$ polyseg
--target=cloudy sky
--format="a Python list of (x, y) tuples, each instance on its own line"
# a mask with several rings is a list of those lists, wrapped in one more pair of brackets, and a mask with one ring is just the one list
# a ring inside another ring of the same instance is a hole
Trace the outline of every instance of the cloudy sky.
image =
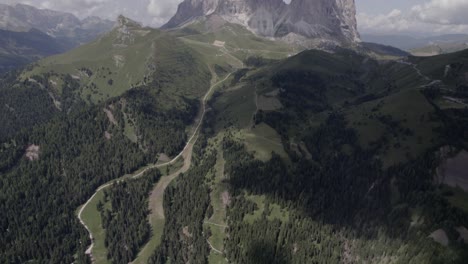
[[(468, 33), (468, 0), (356, 0), (358, 12), (358, 25), (361, 33), (399, 34), (425, 34)], [(92, 15), (113, 19), (119, 14), (123, 14), (147, 25), (158, 26), (164, 23), (175, 13), (178, 4), (182, 0), (0, 0), (0, 3), (10, 4), (21, 3), (29, 4), (41, 8), (46, 8), (70, 12), (80, 17)]]

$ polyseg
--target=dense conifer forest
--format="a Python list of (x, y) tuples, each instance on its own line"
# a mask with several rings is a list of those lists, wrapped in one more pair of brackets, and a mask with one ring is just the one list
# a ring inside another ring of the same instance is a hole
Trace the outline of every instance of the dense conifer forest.
[(36, 125), (41, 124), (49, 120), (59, 112), (55, 107), (52, 100), (45, 89), (40, 89), (40, 85), (34, 82), (26, 81), (22, 83), (17, 83), (15, 79), (19, 75), (13, 72), (5, 76), (0, 84), (0, 88), (1, 92), (0, 97), (0, 103), (1, 107), (0, 116), (0, 123), (2, 124), (2, 128), (0, 131), (0, 141), (6, 140), (14, 135), (20, 130), (25, 129), (23, 130), (29, 129)]
[[(151, 228), (147, 220), (149, 212), (148, 207), (148, 197), (151, 190), (154, 185), (161, 177), (161, 173), (157, 170), (151, 170), (143, 174), (140, 179), (132, 179), (121, 182), (115, 183), (109, 190), (104, 192), (104, 203), (98, 203), (98, 209), (101, 213), (102, 225), (105, 230), (105, 245), (108, 250), (108, 259), (113, 263), (129, 263), (135, 258), (141, 248), (148, 240), (151, 234)], [(105, 208), (108, 202), (110, 208)]]
[[(409, 164), (396, 166), (383, 171), (381, 164), (373, 159), (372, 151), (364, 151), (357, 144), (356, 132), (348, 128), (342, 115), (334, 113), (307, 139), (306, 144), (316, 144), (317, 148), (311, 160), (291, 156), (291, 161), (286, 161), (274, 153), (270, 161), (264, 162), (255, 159), (236, 138), (233, 134), (227, 133), (222, 142), (223, 155), (226, 161), (225, 171), (232, 201), (227, 210), (227, 237), (224, 241), (225, 246), (224, 257), (232, 263), (328, 263), (358, 262), (362, 259), (378, 263), (390, 257), (406, 263), (463, 263), (468, 255), (463, 242), (454, 243), (451, 250), (446, 250), (436, 243), (428, 241), (425, 234), (439, 228), (442, 221), (446, 230), (451, 230), (456, 239), (455, 227), (468, 224), (468, 219), (465, 213), (451, 206), (439, 196), (437, 189), (432, 183), (431, 169), (435, 168), (439, 162), (436, 156), (429, 154)], [(211, 232), (201, 224), (210, 217), (210, 200), (206, 177), (216, 161), (216, 154), (212, 147), (202, 142), (197, 142), (196, 167), (180, 177), (167, 191), (164, 206), (168, 213), (168, 222), (164, 230), (163, 242), (149, 263), (185, 263), (191, 259), (199, 263), (208, 263), (207, 240)], [(413, 232), (409, 219), (410, 207), (421, 207), (421, 213), (426, 221)], [(265, 206), (256, 219), (248, 220), (260, 209), (251, 197), (265, 196)], [(396, 199), (390, 187), (394, 183), (400, 192)], [(273, 213), (279, 207), (282, 213)], [(205, 151), (201, 151), (199, 146), (205, 146)], [(325, 143), (319, 144), (311, 139)]]
[[(467, 215), (458, 209), (451, 208), (444, 200), (437, 196), (435, 187), (431, 185), (432, 177), (427, 168), (431, 168), (437, 163), (430, 157), (423, 158), (409, 165), (382, 171), (378, 165), (369, 160), (370, 155), (358, 152), (351, 155), (334, 151), (332, 155), (321, 152), (314, 161), (301, 160), (288, 165), (276, 155), (267, 163), (256, 161), (245, 150), (243, 146), (226, 138), (223, 144), (228, 167), (226, 173), (230, 174), (231, 193), (235, 198), (228, 211), (229, 238), (226, 242), (228, 260), (240, 263), (343, 263), (346, 251), (355, 252), (347, 261), (363, 259), (381, 263), (383, 255), (393, 256), (406, 263), (463, 263), (467, 255), (462, 242), (457, 245), (458, 253), (444, 251), (436, 243), (427, 243), (426, 236), (412, 232), (408, 222), (409, 205), (423, 208), (424, 219), (428, 220), (421, 228), (429, 233), (439, 227), (439, 219), (446, 219), (447, 229), (454, 230), (459, 225), (468, 223)], [(258, 220), (250, 224), (245, 221), (245, 216), (254, 213), (256, 204), (246, 198), (245, 191), (250, 194), (267, 196), (265, 210)], [(271, 221), (269, 203), (279, 204), (289, 212), (289, 221), (275, 219)], [(392, 203), (388, 181), (394, 176), (400, 192), (400, 198)], [(336, 136), (343, 139), (344, 131), (340, 132), (338, 123), (328, 124), (325, 129), (333, 129), (335, 133), (325, 133), (330, 141)], [(323, 132), (322, 127), (317, 133)], [(405, 244), (405, 251), (401, 248)]]
[[(115, 102), (129, 97), (128, 101), (133, 102), (130, 95), (124, 95), (119, 99), (110, 101), (103, 105), (90, 105), (81, 100), (74, 91), (76, 85), (72, 78), (63, 86), (72, 89), (69, 93), (64, 90), (61, 96), (61, 111), (56, 109), (49, 94), (38, 85), (42, 83), (50, 83), (46, 75), (42, 81), (18, 83), (15, 78), (3, 78), (0, 100), (15, 108), (16, 117), (1, 110), (4, 125), (0, 129), (2, 140), (0, 147), (0, 210), (3, 216), (0, 221), (1, 234), (0, 239), (0, 263), (23, 263), (33, 259), (43, 263), (86, 263), (89, 259), (83, 253), (90, 242), (86, 231), (79, 223), (75, 214), (77, 208), (86, 201), (101, 184), (135, 171), (145, 164), (156, 161), (156, 153), (168, 152), (172, 154), (179, 150), (185, 141), (185, 127), (191, 123), (191, 118), (196, 112), (195, 102), (192, 101), (187, 111), (171, 110), (155, 112), (147, 111), (145, 107), (155, 108), (155, 102), (146, 101), (146, 105), (131, 103), (132, 114), (136, 120), (143, 122), (138, 137), (140, 142), (132, 143), (124, 133), (124, 119), (115, 118), (121, 123), (114, 125), (102, 109)], [(142, 148), (141, 142), (153, 142), (156, 137), (159, 145), (152, 147), (150, 152)], [(132, 250), (136, 251), (146, 238), (142, 231)], [(116, 108), (114, 116), (122, 116), (120, 109)], [(171, 123), (163, 123), (171, 117)], [(149, 90), (149, 86), (140, 90)], [(146, 222), (141, 228), (147, 228)], [(135, 251), (127, 257), (134, 256)], [(144, 196), (142, 191), (139, 195)]]
[(203, 228), (204, 219), (210, 203), (210, 199), (208, 186), (204, 183), (206, 174), (212, 169), (216, 160), (216, 154), (213, 150), (205, 152), (206, 142), (206, 138), (201, 136), (194, 147), (194, 157), (192, 162), (192, 168), (185, 174), (180, 175), (176, 182), (167, 188), (164, 197), (164, 208), (167, 218), (163, 233), (161, 245), (150, 259), (148, 263), (185, 263), (189, 262), (198, 263), (207, 263), (207, 259), (210, 252), (210, 249), (207, 243), (207, 235)]

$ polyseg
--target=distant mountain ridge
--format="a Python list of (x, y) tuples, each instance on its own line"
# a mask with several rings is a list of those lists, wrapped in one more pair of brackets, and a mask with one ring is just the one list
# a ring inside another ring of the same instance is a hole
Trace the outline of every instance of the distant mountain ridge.
[(18, 32), (25, 32), (35, 28), (45, 33), (54, 38), (64, 41), (71, 46), (76, 46), (90, 41), (103, 33), (109, 31), (116, 23), (109, 20), (105, 20), (95, 17), (89, 17), (81, 20), (72, 14), (68, 13), (44, 9), (38, 9), (29, 5), (19, 4), (12, 6), (0, 4), (0, 29)]
[(362, 34), (362, 40), (368, 42), (372, 42), (385, 45), (396, 47), (400, 49), (409, 51), (415, 49), (431, 46), (438, 46), (436, 45), (445, 46), (450, 46), (457, 45), (462, 46), (468, 42), (468, 34), (447, 34), (438, 36), (422, 37), (417, 37), (405, 35), (382, 35)]
[(200, 18), (218, 16), (231, 23), (239, 24), (244, 26), (259, 36), (275, 38), (291, 39), (295, 40), (299, 38), (318, 39), (345, 44), (352, 44), (360, 41), (356, 19), (356, 9), (354, 0), (292, 0), (290, 4), (286, 4), (283, 0), (186, 0), (179, 5), (177, 13), (172, 18), (163, 28), (174, 28), (183, 26)]
[(61, 44), (60, 42), (46, 34), (34, 28), (26, 32), (19, 32), (3, 30), (0, 30), (0, 72), (5, 72), (29, 63), (41, 58), (47, 56), (66, 51), (66, 47)]
[(19, 4), (12, 6), (0, 4), (0, 72), (4, 72), (21, 66), (46, 56), (61, 53), (91, 41), (104, 33), (110, 31), (116, 23), (109, 20), (104, 20), (97, 17), (89, 17), (81, 20), (72, 14), (44, 9), (38, 9), (29, 5)]

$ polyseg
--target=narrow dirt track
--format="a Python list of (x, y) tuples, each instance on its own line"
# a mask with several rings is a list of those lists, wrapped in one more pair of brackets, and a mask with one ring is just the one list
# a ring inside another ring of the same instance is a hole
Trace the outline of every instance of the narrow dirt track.
[(171, 182), (178, 176), (182, 173), (187, 172), (191, 165), (191, 159), (193, 148), (193, 143), (189, 147), (183, 156), (184, 160), (184, 164), (182, 168), (175, 172), (170, 175), (161, 178), (155, 187), (152, 191), (149, 200), (149, 208), (151, 212), (149, 218), (151, 223), (153, 223), (155, 219), (164, 219), (163, 200), (164, 191)]
[(217, 253), (222, 255), (223, 253), (223, 252), (215, 248), (209, 241), (210, 240), (206, 240), (209, 245), (211, 249)]
[(156, 168), (160, 168), (169, 165), (174, 164), (180, 157), (184, 157), (184, 165), (179, 171), (169, 176), (161, 178), (161, 184), (157, 184), (156, 188), (161, 187), (157, 190), (153, 190), (157, 198), (153, 204), (156, 210), (152, 212), (157, 212), (159, 209), (160, 215), (164, 220), (164, 214), (162, 206), (162, 199), (165, 188), (169, 185), (171, 181), (177, 177), (185, 168), (185, 172), (190, 168), (193, 149), (199, 130), (203, 122), (204, 117), (206, 113), (206, 104), (214, 89), (216, 87), (228, 79), (233, 73), (229, 73), (224, 79), (211, 85), (211, 86), (203, 98), (201, 104), (202, 104), (201, 115), (196, 122), (196, 126), (192, 134), (184, 148), (177, 156), (167, 163), (149, 166), (140, 172), (130, 177), (124, 177), (107, 183), (99, 187), (95, 192), (80, 209), (78, 213), (78, 218), (80, 222), (88, 231), (91, 242), (91, 244), (85, 252), (92, 260), (92, 250), (94, 246), (93, 236), (91, 231), (82, 218), (82, 214), (84, 210), (89, 204), (98, 192), (111, 186), (114, 182), (123, 180), (127, 178), (135, 179), (144, 175), (149, 170)]

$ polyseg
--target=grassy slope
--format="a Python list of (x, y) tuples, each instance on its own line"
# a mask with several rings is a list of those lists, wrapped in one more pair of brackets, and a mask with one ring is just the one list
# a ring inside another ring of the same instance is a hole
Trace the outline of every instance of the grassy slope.
[[(437, 144), (437, 136), (432, 130), (442, 125), (438, 122), (432, 122), (427, 120), (428, 116), (434, 112), (434, 109), (418, 89), (408, 89), (385, 98), (377, 102), (369, 102), (356, 107), (347, 112), (347, 117), (351, 124), (359, 133), (360, 141), (364, 147), (369, 147), (371, 142), (378, 140), (379, 138), (388, 133), (388, 127), (371, 115), (372, 111), (380, 102), (383, 105), (376, 114), (391, 116), (395, 120), (401, 122), (401, 127), (410, 129), (414, 134), (408, 136), (396, 135), (398, 136), (389, 136), (389, 141), (388, 148), (383, 153), (383, 160), (386, 167), (407, 160), (407, 153), (414, 158), (420, 155)], [(397, 142), (401, 144), (401, 147), (396, 147)]]
[[(211, 205), (213, 208), (213, 215), (205, 221), (204, 227), (210, 229), (212, 234), (208, 239), (213, 246), (220, 251), (224, 251), (224, 240), (226, 236), (225, 228), (226, 224), (226, 206), (224, 205), (222, 196), (227, 190), (227, 186), (225, 182), (224, 168), (225, 162), (222, 150), (220, 143), (222, 139), (222, 133), (217, 137), (210, 141), (210, 147), (217, 148), (217, 153), (215, 169), (213, 172), (206, 175), (207, 179), (207, 183), (211, 186), (211, 191), (210, 195)], [(209, 263), (217, 264), (220, 263), (227, 263), (222, 255), (212, 250), (209, 257)]]
[[(150, 238), (146, 245), (142, 248), (137, 257), (132, 263), (137, 264), (146, 264), (156, 248), (158, 247), (161, 242), (161, 238), (163, 233), (164, 223), (165, 225), (164, 219), (153, 219), (154, 221), (150, 223), (152, 229), (152, 233)], [(170, 175), (175, 172), (182, 168), (183, 164), (183, 160), (181, 159), (176, 162), (178, 163), (160, 169), (163, 177)]]
[(100, 190), (93, 199), (84, 210), (82, 214), (83, 220), (91, 231), (93, 235), (94, 242), (94, 246), (92, 252), (93, 257), (96, 263), (100, 263), (104, 264), (111, 262), (107, 260), (107, 250), (104, 243), (105, 237), (105, 231), (102, 226), (102, 221), (101, 216), (97, 208), (97, 204), (104, 199), (104, 190)]
[[(245, 215), (244, 219), (247, 223), (251, 224), (261, 217), (265, 212), (266, 205), (265, 196), (252, 195), (248, 195), (246, 198), (256, 204), (258, 209), (252, 214)], [(284, 209), (279, 205), (274, 203), (270, 203), (269, 208), (270, 212), (267, 215), (267, 219), (271, 221), (277, 219), (283, 222), (289, 222), (289, 215), (288, 211)]]
[[(420, 92), (420, 86), (426, 83), (416, 74), (413, 68), (407, 65), (392, 62), (380, 66), (371, 62), (367, 62), (365, 57), (346, 52), (333, 55), (318, 51), (308, 51), (288, 59), (250, 75), (254, 81), (244, 80), (234, 89), (226, 89), (215, 102), (214, 107), (219, 114), (216, 121), (216, 131), (229, 127), (233, 127), (243, 132), (238, 135), (246, 143), (248, 150), (256, 152), (256, 157), (262, 160), (268, 160), (272, 151), (286, 157), (281, 140), (275, 131), (265, 124), (261, 124), (251, 130), (252, 118), (256, 111), (254, 95), (256, 91), (259, 95), (269, 94), (278, 88), (272, 86), (271, 82), (264, 80), (270, 78), (277, 73), (293, 71), (309, 72), (320, 76), (326, 80), (332, 80), (326, 91), (326, 98), (337, 110), (341, 109), (345, 112), (350, 125), (358, 131), (363, 146), (368, 147), (369, 143), (382, 137), (386, 131), (385, 125), (370, 116), (375, 107), (379, 105), (378, 115), (389, 115), (400, 121), (405, 122), (402, 126), (413, 131), (414, 135), (403, 142), (403, 147), (396, 148), (392, 147), (401, 139), (397, 137), (384, 154), (384, 159), (389, 165), (405, 160), (407, 151), (414, 157), (422, 153), (434, 138), (432, 130), (437, 127), (437, 123), (424, 122), (423, 124), (419, 121), (422, 115), (428, 116), (434, 109)], [(371, 93), (380, 94), (387, 92), (386, 81), (382, 81), (381, 76), (373, 72), (374, 67), (379, 67), (385, 77), (394, 83), (395, 88), (386, 96), (380, 100), (374, 100), (345, 108), (343, 108), (343, 101), (351, 101), (363, 95)], [(351, 80), (344, 78), (336, 78), (356, 69), (360, 70), (364, 73), (359, 81), (366, 85), (366, 90), (354, 95), (346, 89), (357, 89), (357, 85)], [(305, 127), (323, 119), (322, 113), (312, 115)], [(410, 112), (405, 110), (410, 108), (414, 110)], [(255, 86), (257, 91), (251, 87)], [(305, 128), (297, 130), (308, 130)]]
[[(402, 129), (409, 129), (413, 134), (409, 136), (398, 135), (394, 137), (390, 136), (388, 146), (382, 150), (382, 158), (386, 167), (404, 161), (411, 157), (416, 157), (438, 144), (437, 136), (433, 130), (441, 125), (441, 123), (428, 121), (428, 117), (436, 111), (421, 92), (421, 86), (428, 83), (410, 66), (395, 62), (377, 63), (370, 61), (364, 57), (348, 52), (339, 53), (334, 55), (318, 51), (307, 51), (297, 56), (290, 58), (268, 68), (258, 74), (271, 78), (277, 74), (293, 72), (305, 72), (312, 75), (318, 75), (321, 79), (326, 80), (322, 89), (325, 93), (325, 98), (335, 111), (342, 111), (346, 116), (350, 126), (357, 130), (362, 147), (369, 147), (370, 143), (388, 134), (388, 127), (378, 120), (378, 116), (390, 116), (401, 124)], [(313, 127), (323, 119), (325, 112), (309, 114), (309, 123), (292, 132), (293, 134), (308, 130), (309, 125)], [(259, 94), (267, 94), (276, 89), (271, 82), (267, 81), (259, 86)], [(375, 99), (352, 103), (366, 95), (374, 95)], [(358, 73), (353, 77), (341, 77), (350, 76), (353, 72)], [(346, 106), (344, 102), (352, 102)], [(304, 84), (307, 90), (307, 84)]]
[[(453, 87), (463, 78), (466, 84), (467, 82), (465, 74), (468, 73), (468, 50), (464, 50), (458, 52), (430, 57), (411, 57), (410, 60), (411, 62), (415, 63), (422, 73), (427, 75), (433, 79), (437, 80), (441, 80), (450, 87)], [(452, 70), (452, 73), (447, 76), (445, 76), (446, 65), (453, 65), (456, 70)]]
[[(82, 46), (67, 53), (47, 58), (40, 61), (37, 66), (23, 73), (23, 78), (26, 78), (47, 73), (69, 74), (80, 82), (80, 92), (81, 97), (95, 103), (121, 95), (133, 87), (150, 83), (154, 81), (164, 89), (169, 89), (172, 94), (194, 98), (198, 98), (205, 92), (206, 86), (204, 80), (208, 79), (209, 73), (205, 65), (203, 56), (177, 39), (164, 32), (154, 29), (136, 27), (138, 28), (130, 28), (130, 38), (122, 40), (122, 35), (117, 28), (93, 42)], [(92, 74), (88, 74), (83, 69), (91, 70)]]
[(466, 49), (468, 46), (464, 43), (458, 43), (454, 42), (456, 43), (441, 43), (425, 46), (418, 48), (412, 49), (410, 50), (411, 54), (415, 55), (416, 56), (431, 56), (445, 54), (456, 52)]
[(250, 56), (261, 56), (265, 58), (280, 59), (287, 57), (298, 52), (296, 49), (284, 43), (277, 42), (256, 36), (251, 32), (239, 25), (227, 23), (221, 25), (219, 22), (209, 20), (194, 23), (184, 28), (171, 32), (173, 34), (181, 39), (195, 43), (203, 43), (211, 45), (216, 41), (220, 41), (225, 42), (225, 49), (232, 53), (233, 56), (241, 60), (243, 60)]
[[(25, 77), (43, 73), (52, 72), (63, 74), (68, 74), (80, 78), (80, 82), (83, 88), (82, 93), (82, 98), (87, 98), (87, 94), (91, 96), (93, 102), (104, 99), (121, 95), (132, 86), (142, 82), (146, 72), (146, 60), (152, 53), (151, 49), (152, 39), (161, 35), (158, 31), (152, 31), (150, 36), (137, 37), (134, 44), (128, 47), (114, 47), (113, 45), (118, 33), (114, 30), (92, 43), (87, 44), (64, 54), (59, 55), (47, 58), (39, 62), (39, 66), (35, 67), (29, 72), (25, 72)], [(81, 68), (88, 68), (94, 73), (89, 77), (80, 71)], [(117, 56), (122, 56), (123, 66), (116, 64)], [(98, 87), (97, 92), (93, 92), (90, 87), (93, 83)], [(110, 79), (114, 81), (113, 85), (107, 84)]]
[(246, 147), (248, 151), (253, 153), (256, 158), (263, 161), (267, 161), (271, 159), (272, 152), (277, 154), (286, 159), (287, 159), (288, 155), (284, 150), (280, 135), (272, 128), (268, 125), (264, 123), (260, 123), (251, 129), (246, 129), (242, 130), (239, 136), (242, 141), (244, 141)]

